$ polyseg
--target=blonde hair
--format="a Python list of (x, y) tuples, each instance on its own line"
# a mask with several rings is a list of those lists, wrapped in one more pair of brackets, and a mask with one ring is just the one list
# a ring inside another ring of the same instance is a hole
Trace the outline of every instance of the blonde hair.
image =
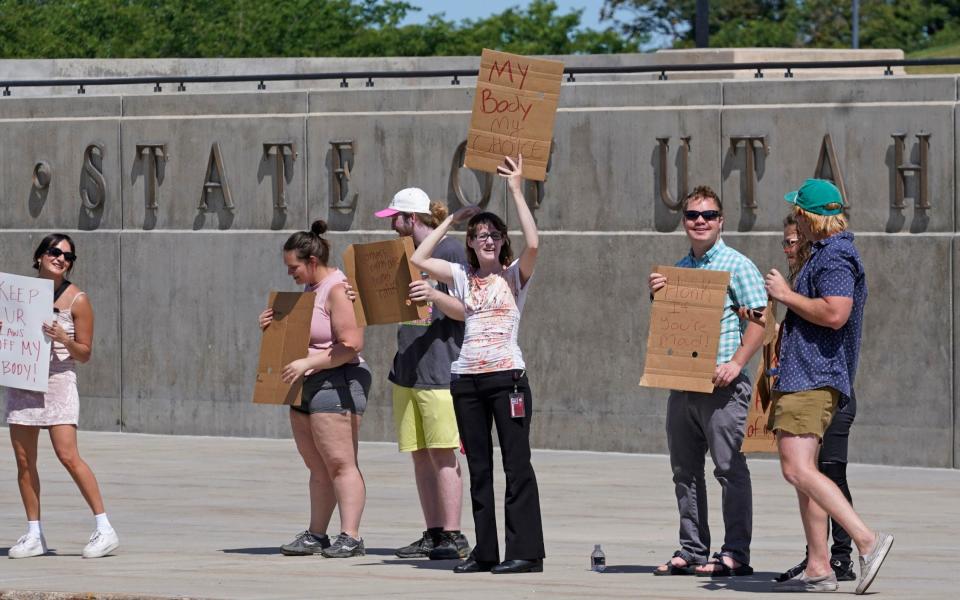
[(448, 210), (446, 205), (437, 201), (431, 201), (430, 206), (430, 213), (415, 213), (422, 224), (430, 228), (435, 228), (448, 216)]
[[(841, 213), (834, 215), (821, 215), (810, 212), (803, 209), (798, 206), (794, 206), (793, 211), (794, 216), (804, 218), (809, 226), (812, 233), (818, 238), (828, 237), (844, 231), (848, 228), (848, 223), (845, 215)], [(823, 207), (829, 210), (835, 210), (842, 205), (832, 203)]]

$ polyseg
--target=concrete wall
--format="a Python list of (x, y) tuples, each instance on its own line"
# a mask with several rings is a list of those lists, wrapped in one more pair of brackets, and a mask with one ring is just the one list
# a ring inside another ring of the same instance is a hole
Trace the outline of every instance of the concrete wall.
[[(851, 441), (851, 460), (956, 468), (958, 452), (954, 336), (960, 314), (952, 303), (959, 282), (953, 268), (956, 253), (957, 83), (956, 77), (887, 77), (852, 81), (847, 79), (666, 82), (590, 81), (563, 85), (552, 168), (536, 217), (543, 232), (541, 259), (520, 335), (536, 395), (535, 446), (663, 453), (666, 392), (637, 387), (644, 356), (649, 306), (644, 278), (653, 264), (673, 262), (687, 250), (678, 215), (660, 201), (658, 137), (669, 137), (667, 189), (676, 198), (679, 139), (690, 136), (689, 182), (718, 188), (725, 200), (726, 239), (764, 269), (785, 266), (779, 246), (783, 193), (814, 173), (824, 135), (830, 134), (851, 207), (850, 217), (868, 272), (870, 290), (858, 387), (859, 413)], [(473, 89), (444, 82), (439, 86), (131, 95), (0, 99), (0, 271), (28, 274), (31, 249), (50, 229), (76, 233), (79, 255), (73, 279), (89, 291), (97, 316), (94, 357), (81, 371), (82, 427), (142, 432), (253, 436), (289, 436), (285, 409), (250, 404), (259, 336), (255, 321), (270, 289), (294, 290), (281, 262), (281, 245), (290, 232), (320, 217), (329, 221), (336, 256), (350, 243), (391, 238), (387, 223), (372, 216), (400, 188), (416, 184), (456, 208), (454, 152), (466, 134)], [(368, 327), (365, 354), (375, 372), (375, 386), (361, 435), (370, 440), (394, 439), (387, 374), (395, 343), (393, 326)], [(932, 133), (925, 173), (930, 209), (918, 210), (918, 173), (908, 173), (904, 209), (895, 208), (894, 133), (905, 133), (905, 161), (919, 161), (918, 133)], [(356, 207), (333, 207), (333, 139), (353, 139), (356, 157), (346, 199), (357, 198)], [(218, 143), (233, 207), (216, 191), (198, 211), (212, 146)], [(263, 151), (268, 142), (292, 142), (297, 155), (284, 165), (285, 209), (276, 208), (276, 162)], [(166, 159), (159, 163), (156, 209), (148, 207), (149, 167), (136, 146), (165, 143)], [(745, 146), (731, 144), (731, 136), (764, 136), (767, 150), (755, 146), (754, 208), (748, 208)], [(516, 224), (498, 180), (487, 205)], [(50, 188), (38, 191), (30, 176), (41, 160), (52, 172)], [(461, 173), (466, 197), (479, 198), (478, 178), (465, 168)], [(105, 192), (100, 202), (90, 172), (102, 173)], [(82, 207), (80, 188), (94, 192), (94, 207)], [(92, 143), (103, 149), (85, 166), (85, 152)]]

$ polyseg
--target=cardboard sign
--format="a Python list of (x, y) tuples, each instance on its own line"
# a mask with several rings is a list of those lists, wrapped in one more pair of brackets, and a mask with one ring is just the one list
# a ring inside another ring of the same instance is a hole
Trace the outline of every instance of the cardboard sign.
[(714, 390), (713, 378), (719, 344), (720, 324), (730, 278), (730, 272), (658, 266), (654, 270), (667, 278), (667, 284), (655, 293), (652, 306), (644, 372), (640, 382), (641, 386), (708, 393)]
[(416, 279), (420, 279), (420, 273), (409, 260), (415, 250), (412, 237), (404, 236), (388, 241), (349, 245), (343, 255), (344, 270), (358, 298), (353, 302), (357, 326), (396, 323), (424, 319), (430, 315), (430, 307), (424, 302), (413, 303), (409, 298), (409, 284)]
[(777, 364), (776, 349), (778, 328), (776, 324), (775, 301), (770, 301), (764, 312), (765, 327), (761, 359), (757, 371), (750, 406), (747, 417), (745, 434), (741, 449), (743, 453), (777, 453), (776, 435), (768, 429), (767, 425), (771, 407), (771, 393), (773, 378), (767, 376), (767, 372)]
[(496, 173), (496, 168), (504, 163), (504, 157), (523, 155), (523, 178), (541, 181), (545, 179), (564, 66), (562, 62), (529, 58), (524, 56), (483, 49), (468, 136), (464, 165), (470, 168)]
[(47, 392), (52, 340), (43, 334), (42, 327), (44, 322), (50, 323), (54, 319), (53, 306), (53, 281), (46, 279), (0, 273), (0, 386), (43, 392)]
[(253, 399), (253, 403), (266, 404), (280, 404), (300, 406), (303, 378), (298, 378), (293, 384), (286, 384), (281, 379), (282, 368), (293, 361), (307, 356), (310, 336), (310, 330), (316, 296), (315, 292), (270, 292), (269, 307), (273, 309), (273, 322), (263, 331)]

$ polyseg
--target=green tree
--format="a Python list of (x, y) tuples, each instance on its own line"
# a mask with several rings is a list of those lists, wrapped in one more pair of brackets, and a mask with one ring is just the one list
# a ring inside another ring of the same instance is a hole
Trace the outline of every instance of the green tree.
[[(831, 0), (711, 0), (709, 22), (710, 45), (714, 47), (803, 47), (836, 48), (850, 47), (852, 43), (852, 2)], [(861, 0), (860, 21), (860, 48), (899, 48), (910, 51), (960, 38), (960, 0)], [(675, 47), (692, 47), (694, 36), (695, 0), (605, 0), (602, 12), (603, 19), (615, 22), (625, 35), (636, 35), (646, 32), (653, 33)]]
[(486, 19), (466, 20), (456, 23), (433, 14), (422, 24), (400, 26), (407, 15), (419, 9), (411, 2), (395, 0), (0, 0), (0, 58), (91, 58), (365, 56), (477, 55), (484, 47), (529, 54), (637, 52), (644, 36), (624, 34), (612, 27), (599, 31), (582, 28), (580, 9), (561, 14), (552, 0), (534, 0), (525, 8), (513, 7)]

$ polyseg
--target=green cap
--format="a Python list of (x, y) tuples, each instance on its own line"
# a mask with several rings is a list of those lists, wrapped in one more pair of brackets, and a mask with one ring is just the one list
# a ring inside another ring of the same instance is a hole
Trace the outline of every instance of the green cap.
[(798, 190), (790, 192), (784, 195), (784, 199), (789, 203), (793, 204), (809, 212), (820, 215), (827, 216), (840, 214), (843, 210), (843, 201), (841, 193), (833, 183), (827, 180), (810, 178), (806, 180)]

